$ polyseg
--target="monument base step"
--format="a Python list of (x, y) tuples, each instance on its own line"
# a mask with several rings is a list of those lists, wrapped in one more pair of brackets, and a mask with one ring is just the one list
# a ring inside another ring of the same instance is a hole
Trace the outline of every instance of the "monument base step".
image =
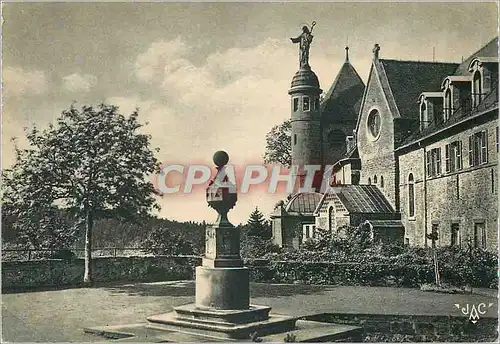
[[(257, 305), (250, 305), (249, 309), (239, 310), (222, 310), (206, 308), (206, 309), (198, 307), (194, 304), (181, 305), (183, 306), (174, 307), (174, 311), (177, 319), (196, 322), (202, 322), (232, 326), (265, 320), (269, 318), (269, 313), (272, 307)], [(147, 318), (148, 321), (161, 323), (163, 318), (167, 314), (162, 314), (160, 315), (152, 316)]]
[(269, 315), (267, 319), (245, 323), (238, 324), (219, 321), (209, 320), (193, 319), (181, 317), (180, 318), (175, 311), (169, 313), (148, 317), (149, 327), (157, 329), (162, 329), (212, 337), (224, 339), (243, 339), (248, 340), (252, 334), (256, 333), (260, 336), (290, 331), (295, 329), (295, 324), (297, 318), (281, 315)]
[[(181, 332), (164, 328), (152, 327), (150, 324), (145, 323), (139, 324), (113, 326), (104, 326), (84, 329), (84, 332), (104, 337), (119, 342), (149, 342), (153, 343), (172, 342), (211, 342), (240, 341), (249, 342), (250, 338), (240, 339), (215, 337), (199, 334)], [(348, 325), (317, 322), (315, 321), (297, 320), (294, 329), (280, 333), (265, 335), (257, 334), (261, 342), (283, 342), (288, 335), (289, 341), (300, 342), (362, 342), (362, 328)]]

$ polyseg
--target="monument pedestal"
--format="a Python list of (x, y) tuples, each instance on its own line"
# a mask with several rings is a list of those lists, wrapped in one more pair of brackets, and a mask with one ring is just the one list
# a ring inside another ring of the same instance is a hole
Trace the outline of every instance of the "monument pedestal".
[(204, 266), (200, 266), (196, 268), (196, 287), (195, 291), (196, 299), (195, 303), (197, 307), (201, 309), (238, 310), (244, 310), (249, 308), (249, 272), (247, 268), (243, 267), (213, 268)]
[(196, 267), (195, 303), (174, 308), (173, 312), (147, 317), (149, 328), (172, 330), (215, 338), (226, 339), (249, 339), (252, 334), (256, 333), (260, 336), (293, 330), (297, 319), (292, 317), (277, 315), (269, 315), (271, 307), (256, 305), (250, 305), (249, 278), (248, 268), (244, 267), (239, 252), (240, 233), (238, 229), (228, 223), (221, 223), (208, 227), (206, 231), (206, 253), (201, 266)]

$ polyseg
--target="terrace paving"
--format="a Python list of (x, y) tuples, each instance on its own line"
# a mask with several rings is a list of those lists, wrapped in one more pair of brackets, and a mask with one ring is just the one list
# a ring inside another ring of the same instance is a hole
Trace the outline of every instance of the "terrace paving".
[[(83, 333), (83, 327), (144, 323), (146, 316), (167, 312), (180, 305), (194, 302), (194, 281), (178, 281), (174, 282), (142, 283), (103, 285), (92, 288), (79, 288), (2, 294), (2, 340), (9, 342), (78, 342), (103, 341), (101, 337)], [(472, 294), (444, 294), (408, 288), (287, 285), (251, 283), (252, 303), (271, 306), (274, 313), (303, 316), (318, 313), (347, 313), (437, 315), (461, 316), (454, 304), (462, 304), (495, 303), (483, 317), (498, 317), (498, 300), (493, 290), (476, 289)]]

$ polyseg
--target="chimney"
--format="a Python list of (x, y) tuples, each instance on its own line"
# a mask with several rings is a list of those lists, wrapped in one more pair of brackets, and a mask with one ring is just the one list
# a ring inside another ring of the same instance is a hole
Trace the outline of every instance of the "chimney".
[(376, 61), (377, 59), (378, 61), (380, 48), (379, 44), (375, 44), (373, 50), (373, 57)]

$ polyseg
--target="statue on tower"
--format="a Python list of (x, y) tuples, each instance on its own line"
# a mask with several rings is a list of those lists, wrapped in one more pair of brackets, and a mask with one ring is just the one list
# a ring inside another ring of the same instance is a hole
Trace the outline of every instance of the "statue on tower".
[(295, 38), (291, 38), (292, 43), (299, 43), (299, 68), (310, 68), (309, 63), (309, 49), (313, 39), (312, 31), (317, 22), (313, 21), (311, 25), (310, 31), (307, 26), (303, 26), (301, 35)]

